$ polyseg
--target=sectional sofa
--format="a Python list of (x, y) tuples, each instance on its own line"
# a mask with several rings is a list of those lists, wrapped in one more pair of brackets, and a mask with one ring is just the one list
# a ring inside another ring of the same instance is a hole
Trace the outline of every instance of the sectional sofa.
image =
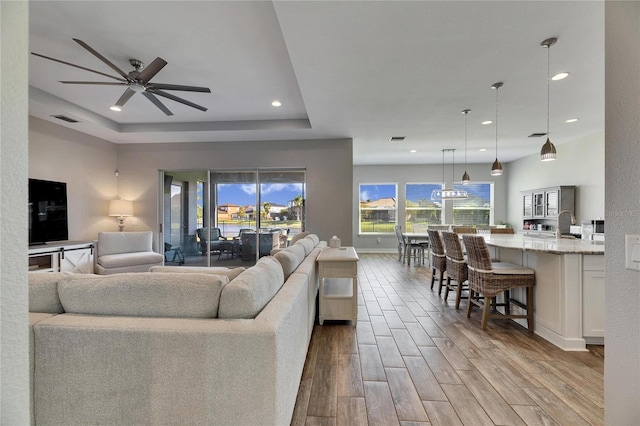
[(312, 234), (274, 255), (261, 258), (255, 266), (245, 269), (169, 267), (154, 267), (151, 272), (104, 275), (30, 274), (30, 343), (32, 390), (32, 422), (37, 425), (81, 424), (173, 425), (194, 424), (234, 425), (286, 425), (290, 423), (315, 318), (318, 283), (316, 257), (327, 243)]

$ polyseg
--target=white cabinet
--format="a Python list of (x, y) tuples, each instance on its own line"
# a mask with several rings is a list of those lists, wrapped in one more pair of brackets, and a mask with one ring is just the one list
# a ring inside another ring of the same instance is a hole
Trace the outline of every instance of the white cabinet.
[(522, 216), (523, 214), (523, 219), (529, 219), (533, 217), (533, 204), (532, 193), (524, 193), (522, 196), (523, 200), (523, 204), (522, 207), (523, 211)]
[(87, 274), (93, 273), (94, 251), (94, 243), (89, 241), (66, 241), (62, 242), (52, 243), (30, 247), (28, 251), (29, 255), (29, 272), (67, 272)]
[(533, 195), (533, 217), (538, 218), (543, 218), (544, 216), (544, 198), (545, 193), (543, 192), (534, 192)]
[[(552, 187), (522, 191), (522, 208), (523, 230), (527, 230), (531, 229), (549, 231), (555, 231), (558, 225), (557, 220), (560, 211), (567, 210), (571, 212), (573, 216), (577, 215), (575, 208), (575, 186), (557, 186)], [(560, 229), (562, 233), (569, 233), (571, 222), (571, 215), (564, 215), (560, 217)]]
[(583, 329), (583, 335), (588, 343), (603, 343), (604, 335), (605, 318), (604, 313), (605, 288), (604, 271), (604, 256), (586, 255), (583, 259), (583, 319), (582, 323)]
[(324, 248), (317, 258), (319, 269), (319, 324), (323, 325), (324, 320), (352, 320), (355, 326), (357, 319), (357, 263), (359, 259), (354, 247), (343, 247), (341, 248)]

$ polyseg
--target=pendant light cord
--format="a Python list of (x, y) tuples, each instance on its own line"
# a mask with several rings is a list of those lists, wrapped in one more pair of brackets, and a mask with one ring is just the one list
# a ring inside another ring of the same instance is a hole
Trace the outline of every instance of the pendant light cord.
[(495, 131), (496, 137), (495, 135), (496, 143), (496, 160), (498, 156), (498, 94), (499, 86), (496, 86), (495, 91), (496, 89), (496, 112), (495, 127)]
[(548, 58), (547, 71), (547, 136), (549, 139), (549, 132), (550, 110), (550, 51), (551, 45), (550, 43), (547, 47)]
[(445, 151), (443, 148), (442, 153), (442, 171), (443, 185), (444, 189), (446, 188), (445, 173), (445, 163), (444, 165), (445, 158), (444, 160), (445, 155)]
[(468, 112), (466, 112), (465, 115), (465, 170), (467, 166), (467, 120)]

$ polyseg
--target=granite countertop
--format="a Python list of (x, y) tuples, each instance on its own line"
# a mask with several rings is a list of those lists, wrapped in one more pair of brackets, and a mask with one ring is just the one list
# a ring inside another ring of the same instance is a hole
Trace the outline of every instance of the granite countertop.
[(488, 245), (503, 248), (516, 249), (526, 251), (537, 251), (558, 254), (574, 254), (603, 255), (605, 247), (604, 242), (600, 241), (588, 241), (580, 239), (575, 239), (563, 238), (557, 241), (555, 237), (525, 235), (519, 234), (511, 235), (495, 234), (493, 235), (485, 235), (484, 237)]

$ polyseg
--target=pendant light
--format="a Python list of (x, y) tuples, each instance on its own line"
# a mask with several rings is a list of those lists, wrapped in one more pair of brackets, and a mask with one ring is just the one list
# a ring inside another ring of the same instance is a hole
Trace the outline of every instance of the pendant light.
[(431, 197), (431, 201), (438, 202), (436, 201), (446, 200), (465, 199), (469, 197), (465, 189), (452, 189), (446, 189), (445, 175), (444, 168), (444, 160), (445, 152), (453, 152), (452, 163), (452, 186), (453, 182), (455, 173), (455, 149), (442, 149), (442, 156), (443, 157), (442, 164), (442, 169), (443, 183), (444, 189), (437, 189), (432, 191)]
[(470, 114), (471, 109), (466, 109), (461, 112), (463, 113), (465, 117), (465, 171), (462, 177), (462, 185), (466, 185), (470, 183), (470, 177), (466, 170), (467, 164), (467, 116), (469, 112)]
[(557, 42), (557, 38), (548, 38), (541, 43), (542, 48), (547, 48), (547, 54), (548, 58), (547, 65), (547, 121), (547, 139), (545, 143), (541, 148), (540, 157), (541, 161), (552, 161), (556, 159), (556, 148), (550, 140), (549, 133), (549, 109), (550, 101), (549, 103), (550, 95), (550, 82), (551, 78), (550, 73), (550, 48)]
[(502, 175), (503, 171), (502, 166), (500, 162), (497, 157), (498, 147), (498, 89), (503, 86), (503, 82), (497, 82), (491, 86), (496, 92), (496, 116), (495, 121), (496, 143), (496, 158), (492, 166), (491, 173), (492, 176), (498, 176)]

